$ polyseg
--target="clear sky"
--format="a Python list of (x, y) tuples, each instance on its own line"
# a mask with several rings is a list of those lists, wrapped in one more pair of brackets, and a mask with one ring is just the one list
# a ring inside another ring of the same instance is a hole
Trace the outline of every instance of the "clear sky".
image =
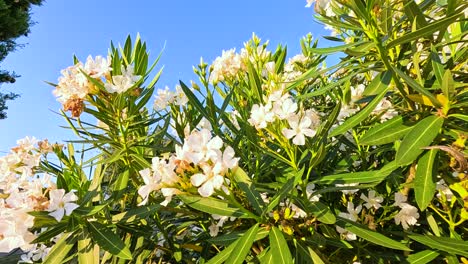
[(172, 0), (168, 1), (148, 0), (125, 1), (121, 0), (83, 0), (77, 1), (49, 0), (40, 7), (34, 8), (32, 18), (38, 23), (31, 28), (31, 35), (18, 41), (27, 45), (8, 56), (2, 63), (2, 69), (13, 70), (21, 76), (14, 84), (3, 84), (0, 90), (19, 93), (22, 97), (8, 103), (8, 118), (0, 121), (0, 156), (14, 146), (17, 139), (27, 136), (34, 136), (39, 139), (48, 138), (53, 142), (76, 138), (72, 134), (59, 127), (66, 124), (62, 117), (51, 111), (58, 111), (61, 107), (52, 94), (53, 88), (43, 82), (48, 81), (56, 83), (62, 69), (73, 64), (72, 55), (75, 54), (83, 62), (88, 55), (106, 55), (111, 40), (123, 44), (128, 33), (134, 38), (138, 32), (148, 46), (154, 58), (167, 43), (158, 67), (165, 66), (162, 76), (156, 87), (161, 88), (167, 85), (173, 89), (178, 80), (189, 81), (195, 78), (191, 65), (197, 65), (201, 56), (210, 64), (224, 50), (236, 47), (238, 51), (254, 32), (263, 40), (270, 40), (270, 49), (274, 50), (279, 43), (288, 45), (288, 58), (300, 52), (299, 39), (311, 31), (315, 39), (327, 34), (322, 25), (314, 21), (312, 8), (305, 8), (306, 0), (248, 0), (226, 1), (204, 0), (194, 1)]

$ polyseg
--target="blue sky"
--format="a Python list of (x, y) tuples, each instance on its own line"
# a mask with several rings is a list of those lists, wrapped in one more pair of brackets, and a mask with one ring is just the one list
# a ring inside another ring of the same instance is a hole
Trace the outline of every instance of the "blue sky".
[(140, 32), (142, 40), (146, 41), (154, 59), (166, 43), (159, 67), (165, 67), (157, 87), (162, 88), (166, 85), (173, 88), (180, 79), (186, 82), (196, 78), (191, 69), (203, 57), (206, 62), (211, 63), (221, 52), (234, 47), (239, 50), (254, 32), (263, 40), (270, 40), (270, 49), (274, 49), (279, 43), (288, 45), (288, 58), (300, 52), (299, 39), (310, 31), (316, 39), (328, 33), (322, 26), (313, 20), (313, 8), (305, 8), (306, 0), (252, 0), (220, 1), (210, 0), (190, 1), (174, 0), (170, 1), (144, 0), (129, 1), (117, 0), (88, 0), (72, 1), (48, 0), (43, 6), (33, 9), (33, 20), (38, 23), (31, 28), (31, 34), (27, 37), (19, 40), (25, 47), (9, 55), (1, 65), (3, 69), (12, 70), (21, 75), (14, 84), (3, 84), (0, 91), (11, 91), (21, 94), (20, 98), (9, 102), (8, 118), (0, 121), (0, 155), (14, 146), (17, 139), (27, 136), (34, 136), (39, 139), (47, 138), (54, 142), (75, 139), (74, 135), (59, 126), (66, 124), (62, 117), (51, 111), (58, 111), (61, 107), (52, 94), (53, 87), (46, 85), (44, 81), (56, 82), (61, 69), (71, 65), (73, 53), (83, 62), (88, 55), (106, 55), (111, 39), (115, 43), (123, 43), (128, 34), (134, 37)]

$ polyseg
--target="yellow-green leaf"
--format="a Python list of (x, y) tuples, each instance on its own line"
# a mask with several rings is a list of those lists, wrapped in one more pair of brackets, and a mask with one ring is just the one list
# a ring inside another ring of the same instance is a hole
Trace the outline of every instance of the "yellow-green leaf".
[(230, 204), (228, 202), (210, 197), (203, 197), (192, 195), (177, 195), (184, 203), (193, 208), (210, 214), (215, 214), (223, 216), (231, 216), (239, 218), (252, 218), (252, 215), (246, 213), (247, 209), (240, 208)]
[(272, 227), (269, 237), (270, 242), (270, 246), (274, 261), (279, 264), (292, 264), (293, 260), (290, 252), (289, 247), (284, 237), (282, 232), (276, 227)]
[(436, 258), (439, 254), (438, 252), (431, 250), (425, 250), (414, 254), (412, 254), (407, 257), (407, 261), (411, 264), (425, 264), (430, 262)]
[(243, 263), (243, 262), (250, 251), (252, 245), (255, 240), (259, 225), (258, 223), (257, 223), (246, 232), (238, 241), (238, 242), (233, 250), (229, 256), (228, 261), (227, 259), (226, 264), (239, 264)]

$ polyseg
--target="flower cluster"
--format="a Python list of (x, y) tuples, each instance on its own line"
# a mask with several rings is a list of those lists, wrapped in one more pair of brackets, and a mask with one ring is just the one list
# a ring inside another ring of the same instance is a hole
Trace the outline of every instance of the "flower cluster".
[(147, 168), (139, 172), (145, 183), (145, 184), (139, 188), (138, 192), (144, 200), (139, 205), (146, 204), (150, 193), (154, 191), (160, 191), (166, 199), (162, 204), (167, 205), (171, 200), (173, 195), (181, 193), (185, 191), (190, 191), (191, 186), (197, 187), (200, 195), (204, 197), (212, 196), (215, 190), (219, 190), (229, 181), (224, 177), (229, 171), (237, 167), (238, 158), (235, 158), (235, 151), (229, 146), (223, 147), (223, 142), (218, 136), (212, 137), (211, 132), (207, 129), (193, 130), (185, 139), (183, 146), (176, 146), (176, 154), (163, 159), (157, 157), (153, 158), (151, 169)]
[(239, 71), (247, 69), (242, 60), (242, 58), (240, 54), (235, 53), (235, 49), (231, 49), (227, 51), (223, 50), (221, 56), (216, 58), (212, 65), (211, 73), (209, 79), (210, 83), (216, 84), (217, 83), (236, 76)]
[(89, 55), (85, 63), (79, 62), (61, 71), (62, 75), (58, 80), (58, 84), (53, 92), (57, 99), (63, 106), (66, 111), (70, 110), (75, 117), (79, 116), (82, 112), (84, 107), (83, 102), (86, 96), (90, 93), (94, 86), (89, 81), (86, 75), (94, 79), (100, 80), (109, 76), (111, 70), (110, 63), (111, 63), (109, 58), (103, 58), (102, 56), (98, 56), (94, 59)]
[(184, 106), (188, 103), (188, 99), (184, 92), (183, 91), (180, 85), (176, 85), (176, 91), (174, 92), (170, 91), (168, 86), (167, 88), (167, 85), (164, 90), (162, 89), (158, 89), (156, 98), (154, 102), (154, 108), (156, 111), (160, 111), (166, 109), (170, 104), (174, 104), (178, 106)]
[(0, 159), (0, 252), (8, 252), (19, 247), (25, 251), (36, 250), (35, 246), (29, 243), (37, 237), (29, 230), (33, 227), (34, 221), (34, 217), (28, 213), (34, 211), (49, 211), (51, 216), (60, 221), (65, 213), (68, 215), (79, 206), (66, 202), (78, 200), (76, 196), (66, 200), (57, 197), (56, 193), (65, 193), (64, 189), (56, 189), (56, 185), (47, 174), (35, 176), (40, 162), (43, 155), (53, 151), (59, 145), (51, 145), (47, 140), (39, 141), (34, 138), (27, 137), (17, 141), (18, 146), (12, 148), (10, 153)]
[(320, 123), (320, 116), (315, 110), (311, 109), (304, 110), (299, 109), (298, 105), (290, 94), (286, 92), (282, 89), (278, 89), (270, 94), (266, 100), (266, 104), (262, 105), (256, 104), (252, 106), (250, 117), (247, 121), (257, 129), (263, 129), (267, 127), (269, 123), (275, 122), (277, 120), (287, 120), (289, 127), (286, 127), (281, 130), (282, 134), (288, 139), (293, 139), (293, 144), (298, 145), (305, 145), (305, 137), (313, 137)]
[(87, 59), (84, 64), (78, 61), (73, 65), (61, 71), (62, 75), (58, 80), (58, 82), (53, 93), (66, 111), (70, 110), (73, 117), (79, 117), (84, 109), (84, 101), (89, 94), (94, 94), (98, 91), (96, 85), (89, 79), (94, 79), (94, 81), (101, 84), (108, 93), (123, 93), (133, 87), (142, 77), (135, 74), (133, 65), (121, 66), (121, 74), (111, 76), (112, 69), (111, 66), (111, 57), (105, 58), (101, 56), (97, 56), (93, 59), (90, 55)]
[(395, 193), (395, 201), (394, 205), (400, 207), (401, 209), (395, 217), (395, 222), (398, 226), (400, 223), (405, 230), (409, 228), (409, 227), (417, 224), (417, 220), (419, 217), (418, 209), (408, 203), (407, 202), (407, 196), (406, 196), (399, 192)]

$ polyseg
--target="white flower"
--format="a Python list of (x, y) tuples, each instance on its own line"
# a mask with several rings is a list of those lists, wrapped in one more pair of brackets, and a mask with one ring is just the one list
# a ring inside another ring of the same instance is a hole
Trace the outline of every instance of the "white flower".
[(157, 90), (157, 94), (156, 98), (154, 102), (154, 109), (157, 111), (164, 110), (170, 104), (175, 100), (175, 95), (173, 92), (169, 91), (169, 87), (167, 85), (164, 90), (160, 89)]
[[(347, 213), (343, 212), (340, 212), (338, 216), (343, 217), (350, 220), (354, 222), (358, 220), (358, 215), (362, 209), (362, 206), (360, 205), (355, 208), (354, 209), (354, 204), (348, 201), (347, 206)], [(342, 227), (336, 226), (336, 230), (348, 241), (354, 240), (358, 239), (354, 233), (350, 232)]]
[(84, 66), (84, 70), (90, 77), (94, 78), (98, 78), (105, 77), (112, 69), (110, 66), (111, 61), (109, 57), (107, 59), (102, 57), (103, 56), (96, 56), (94, 60), (93, 60), (92, 56), (88, 56), (86, 62)]
[(219, 226), (214, 223), (213, 223), (209, 226), (209, 230), (210, 236), (215, 237), (218, 235), (219, 231)]
[(446, 200), (450, 202), (452, 200), (453, 194), (452, 192), (443, 179), (442, 179), (436, 183), (436, 190), (440, 191), (436, 194), (437, 198), (441, 199), (443, 193), (444, 197), (445, 195)]
[(201, 129), (205, 129), (211, 131), (212, 129), (211, 122), (210, 124), (209, 120), (204, 117), (202, 117), (202, 118), (199, 123), (198, 122), (197, 128)]
[(294, 102), (290, 96), (288, 96), (288, 97), (281, 101), (279, 101), (275, 102), (274, 107), (274, 111), (278, 118), (282, 120), (287, 119), (294, 116), (295, 112), (297, 111), (298, 107), (297, 103)]
[(203, 129), (199, 131), (193, 131), (186, 139), (181, 151), (179, 151), (178, 156), (179, 159), (187, 160), (189, 162), (196, 164), (210, 160), (214, 160), (218, 157), (218, 152), (223, 145), (222, 139), (217, 136), (213, 138), (210, 131), (206, 129)]
[(270, 111), (271, 109), (271, 105), (269, 105), (265, 106), (256, 104), (252, 106), (250, 118), (249, 117), (248, 121), (251, 125), (255, 126), (256, 129), (261, 129), (266, 128), (267, 124), (273, 121), (274, 119), (274, 115), (272, 111)]
[(81, 72), (82, 66), (81, 62), (60, 71), (62, 75), (58, 80), (58, 84), (53, 92), (59, 102), (63, 104), (68, 101), (72, 99), (82, 99), (86, 97), (89, 89), (88, 85), (88, 81), (85, 75)]
[(176, 87), (175, 98), (174, 103), (179, 106), (185, 106), (188, 102), (189, 101), (188, 98), (184, 92), (181, 86), (180, 85), (176, 85)]
[(312, 4), (316, 1), (314, 0), (306, 0), (307, 2), (306, 6), (304, 6), (308, 8), (312, 6)]
[(50, 215), (55, 218), (59, 223), (65, 214), (68, 216), (76, 209), (80, 206), (73, 202), (78, 200), (78, 197), (72, 192), (65, 194), (65, 189), (57, 189), (55, 190), (51, 190), (49, 194), (50, 198), (50, 202), (48, 210)]
[(409, 228), (410, 225), (416, 225), (419, 214), (417, 208), (411, 205), (407, 204), (404, 204), (400, 207), (402, 208), (399, 212), (395, 217), (395, 222), (398, 226), (401, 223), (402, 226), (405, 230)]
[(235, 53), (235, 48), (227, 51), (223, 50), (221, 56), (216, 58), (211, 67), (211, 71), (209, 79), (209, 83), (215, 84), (226, 79), (235, 77), (240, 70), (245, 68), (244, 64), (242, 63), (242, 59), (240, 55)]
[(352, 241), (357, 239), (357, 236), (353, 233), (345, 229), (338, 226), (336, 226), (336, 230), (340, 233), (342, 237), (348, 241)]
[(21, 262), (30, 263), (38, 262), (39, 260), (44, 261), (47, 256), (48, 255), (51, 248), (48, 247), (43, 244), (37, 245), (39, 244), (34, 244), (31, 249), (29, 249), (27, 253), (22, 255), (21, 256)]
[(395, 193), (395, 201), (394, 206), (397, 206), (402, 208), (405, 204), (406, 205), (407, 198), (408, 197), (403, 194), (399, 192)]
[(219, 151), (217, 156), (215, 160), (215, 167), (219, 167), (219, 171), (222, 173), (226, 173), (229, 169), (233, 169), (237, 167), (238, 165), (239, 158), (235, 158), (235, 152), (233, 148), (229, 146), (227, 146), (224, 151), (224, 152)]
[(223, 186), (224, 178), (221, 174), (220, 168), (213, 167), (208, 164), (204, 164), (200, 167), (202, 167), (203, 173), (199, 173), (192, 175), (190, 179), (192, 184), (196, 187), (200, 187), (198, 189), (199, 194), (204, 197), (208, 197), (212, 195), (214, 191), (219, 189)]
[(160, 179), (157, 179), (157, 173), (156, 175), (152, 175), (151, 170), (148, 168), (145, 169), (140, 171), (139, 172), (145, 184), (141, 186), (138, 190), (138, 194), (143, 198), (143, 201), (137, 205), (144, 205), (148, 202), (149, 194), (154, 191), (160, 189)]
[(122, 66), (122, 75), (116, 75), (112, 76), (112, 83), (106, 83), (105, 86), (106, 90), (111, 93), (122, 93), (133, 87), (134, 84), (141, 79), (141, 76), (138, 76), (134, 75), (134, 70), (132, 65), (128, 65), (126, 68)]
[(355, 221), (358, 219), (358, 215), (361, 211), (363, 206), (359, 205), (355, 208), (354, 209), (354, 204), (350, 202), (348, 202), (347, 205), (347, 209), (348, 213), (344, 213), (342, 212), (338, 215), (345, 218), (346, 218), (350, 220)]
[(383, 203), (383, 199), (381, 196), (377, 196), (376, 198), (375, 194), (376, 194), (374, 190), (370, 190), (368, 193), (368, 197), (367, 197), (363, 194), (361, 194), (360, 198), (366, 202), (364, 205), (365, 207), (369, 209), (372, 207), (376, 208), (374, 209), (379, 209), (381, 206), (382, 201)]
[(306, 192), (308, 199), (312, 202), (318, 202), (321, 197), (320, 193), (312, 196), (312, 195), (315, 189), (315, 184), (311, 183), (308, 183), (306, 187)]
[(291, 117), (288, 120), (289, 126), (290, 124), (291, 129), (283, 128), (282, 133), (287, 139), (289, 139), (293, 138), (293, 144), (298, 145), (304, 145), (305, 143), (305, 136), (309, 137), (313, 137), (315, 135), (316, 131), (312, 129), (309, 128), (312, 123), (311, 119), (306, 116), (301, 118), (299, 121), (299, 115), (296, 115)]

